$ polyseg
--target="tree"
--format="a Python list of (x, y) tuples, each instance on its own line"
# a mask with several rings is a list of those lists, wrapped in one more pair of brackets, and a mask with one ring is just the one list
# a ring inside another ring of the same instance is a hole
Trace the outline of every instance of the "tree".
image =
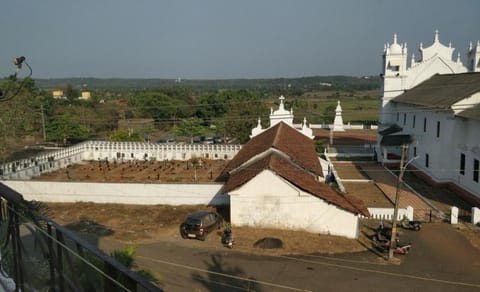
[(87, 127), (83, 126), (71, 116), (66, 114), (56, 117), (46, 123), (46, 131), (48, 139), (51, 140), (65, 143), (68, 139), (83, 140), (89, 138), (89, 131)]
[(80, 94), (79, 90), (75, 89), (71, 84), (67, 84), (66, 88), (65, 89), (65, 95), (68, 99), (72, 101), (77, 100), (80, 95)]
[(200, 119), (196, 117), (191, 117), (193, 118), (184, 119), (180, 121), (175, 130), (176, 135), (182, 136), (186, 136), (190, 137), (190, 143), (193, 143), (193, 137), (195, 136), (204, 135), (208, 131), (207, 130), (203, 125), (202, 127), (203, 120)]
[(123, 141), (138, 142), (143, 141), (143, 138), (137, 132), (122, 130), (116, 130), (111, 134), (110, 139), (112, 141)]
[(326, 107), (323, 113), (323, 117), (324, 123), (328, 124), (332, 124), (334, 121), (335, 115), (336, 105), (332, 104)]
[(242, 144), (248, 141), (251, 129), (255, 127), (257, 123), (257, 119), (266, 113), (268, 110), (262, 101), (260, 92), (245, 90), (238, 90), (229, 102), (233, 103), (224, 117), (225, 123), (225, 128), (228, 129), (230, 135), (239, 139)]

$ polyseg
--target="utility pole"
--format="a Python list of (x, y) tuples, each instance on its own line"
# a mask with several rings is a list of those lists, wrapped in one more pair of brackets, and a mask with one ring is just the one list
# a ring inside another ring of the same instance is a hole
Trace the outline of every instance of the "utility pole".
[(46, 142), (46, 133), (45, 124), (44, 111), (43, 104), (41, 104), (41, 116), (42, 122), (43, 138), (44, 142)]
[(393, 257), (394, 247), (395, 244), (396, 246), (397, 223), (398, 211), (400, 198), (400, 194), (401, 186), (403, 182), (402, 180), (405, 168), (404, 165), (404, 161), (408, 144), (402, 144), (401, 152), (400, 171), (397, 182), (396, 189), (396, 193), (394, 209), (392, 225), (392, 231), (390, 241), (389, 250), (389, 254), (388, 258), (390, 261)]

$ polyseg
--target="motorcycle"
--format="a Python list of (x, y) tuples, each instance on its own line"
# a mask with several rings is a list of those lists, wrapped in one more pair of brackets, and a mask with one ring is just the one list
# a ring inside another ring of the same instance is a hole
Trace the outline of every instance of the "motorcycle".
[[(391, 240), (392, 234), (392, 228), (385, 227), (382, 220), (379, 226), (376, 230), (374, 237), (374, 240), (378, 241), (381, 243), (389, 242)], [(399, 235), (397, 232), (396, 237), (397, 241), (399, 239)]]
[(411, 221), (407, 219), (405, 219), (401, 221), (401, 224), (402, 228), (410, 230), (419, 231), (421, 228), (421, 222), (419, 221)]
[(223, 232), (222, 234), (221, 241), (223, 245), (231, 249), (232, 247), (233, 249), (233, 242), (234, 242), (233, 238), (233, 234), (231, 229), (230, 228), (226, 228)]

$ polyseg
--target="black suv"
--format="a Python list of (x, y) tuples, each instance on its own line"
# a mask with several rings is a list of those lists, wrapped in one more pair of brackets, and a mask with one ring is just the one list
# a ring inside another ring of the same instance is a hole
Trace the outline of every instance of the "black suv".
[(204, 211), (198, 211), (189, 215), (186, 219), (180, 226), (180, 233), (183, 238), (196, 238), (204, 241), (207, 234), (213, 230), (221, 228), (223, 220), (221, 216), (214, 212)]

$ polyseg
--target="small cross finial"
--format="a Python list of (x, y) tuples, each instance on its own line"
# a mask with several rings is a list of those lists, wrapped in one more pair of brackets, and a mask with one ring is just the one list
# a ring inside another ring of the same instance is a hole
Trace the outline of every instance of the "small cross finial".
[(393, 38), (393, 44), (397, 44), (397, 35), (398, 34), (394, 33)]

